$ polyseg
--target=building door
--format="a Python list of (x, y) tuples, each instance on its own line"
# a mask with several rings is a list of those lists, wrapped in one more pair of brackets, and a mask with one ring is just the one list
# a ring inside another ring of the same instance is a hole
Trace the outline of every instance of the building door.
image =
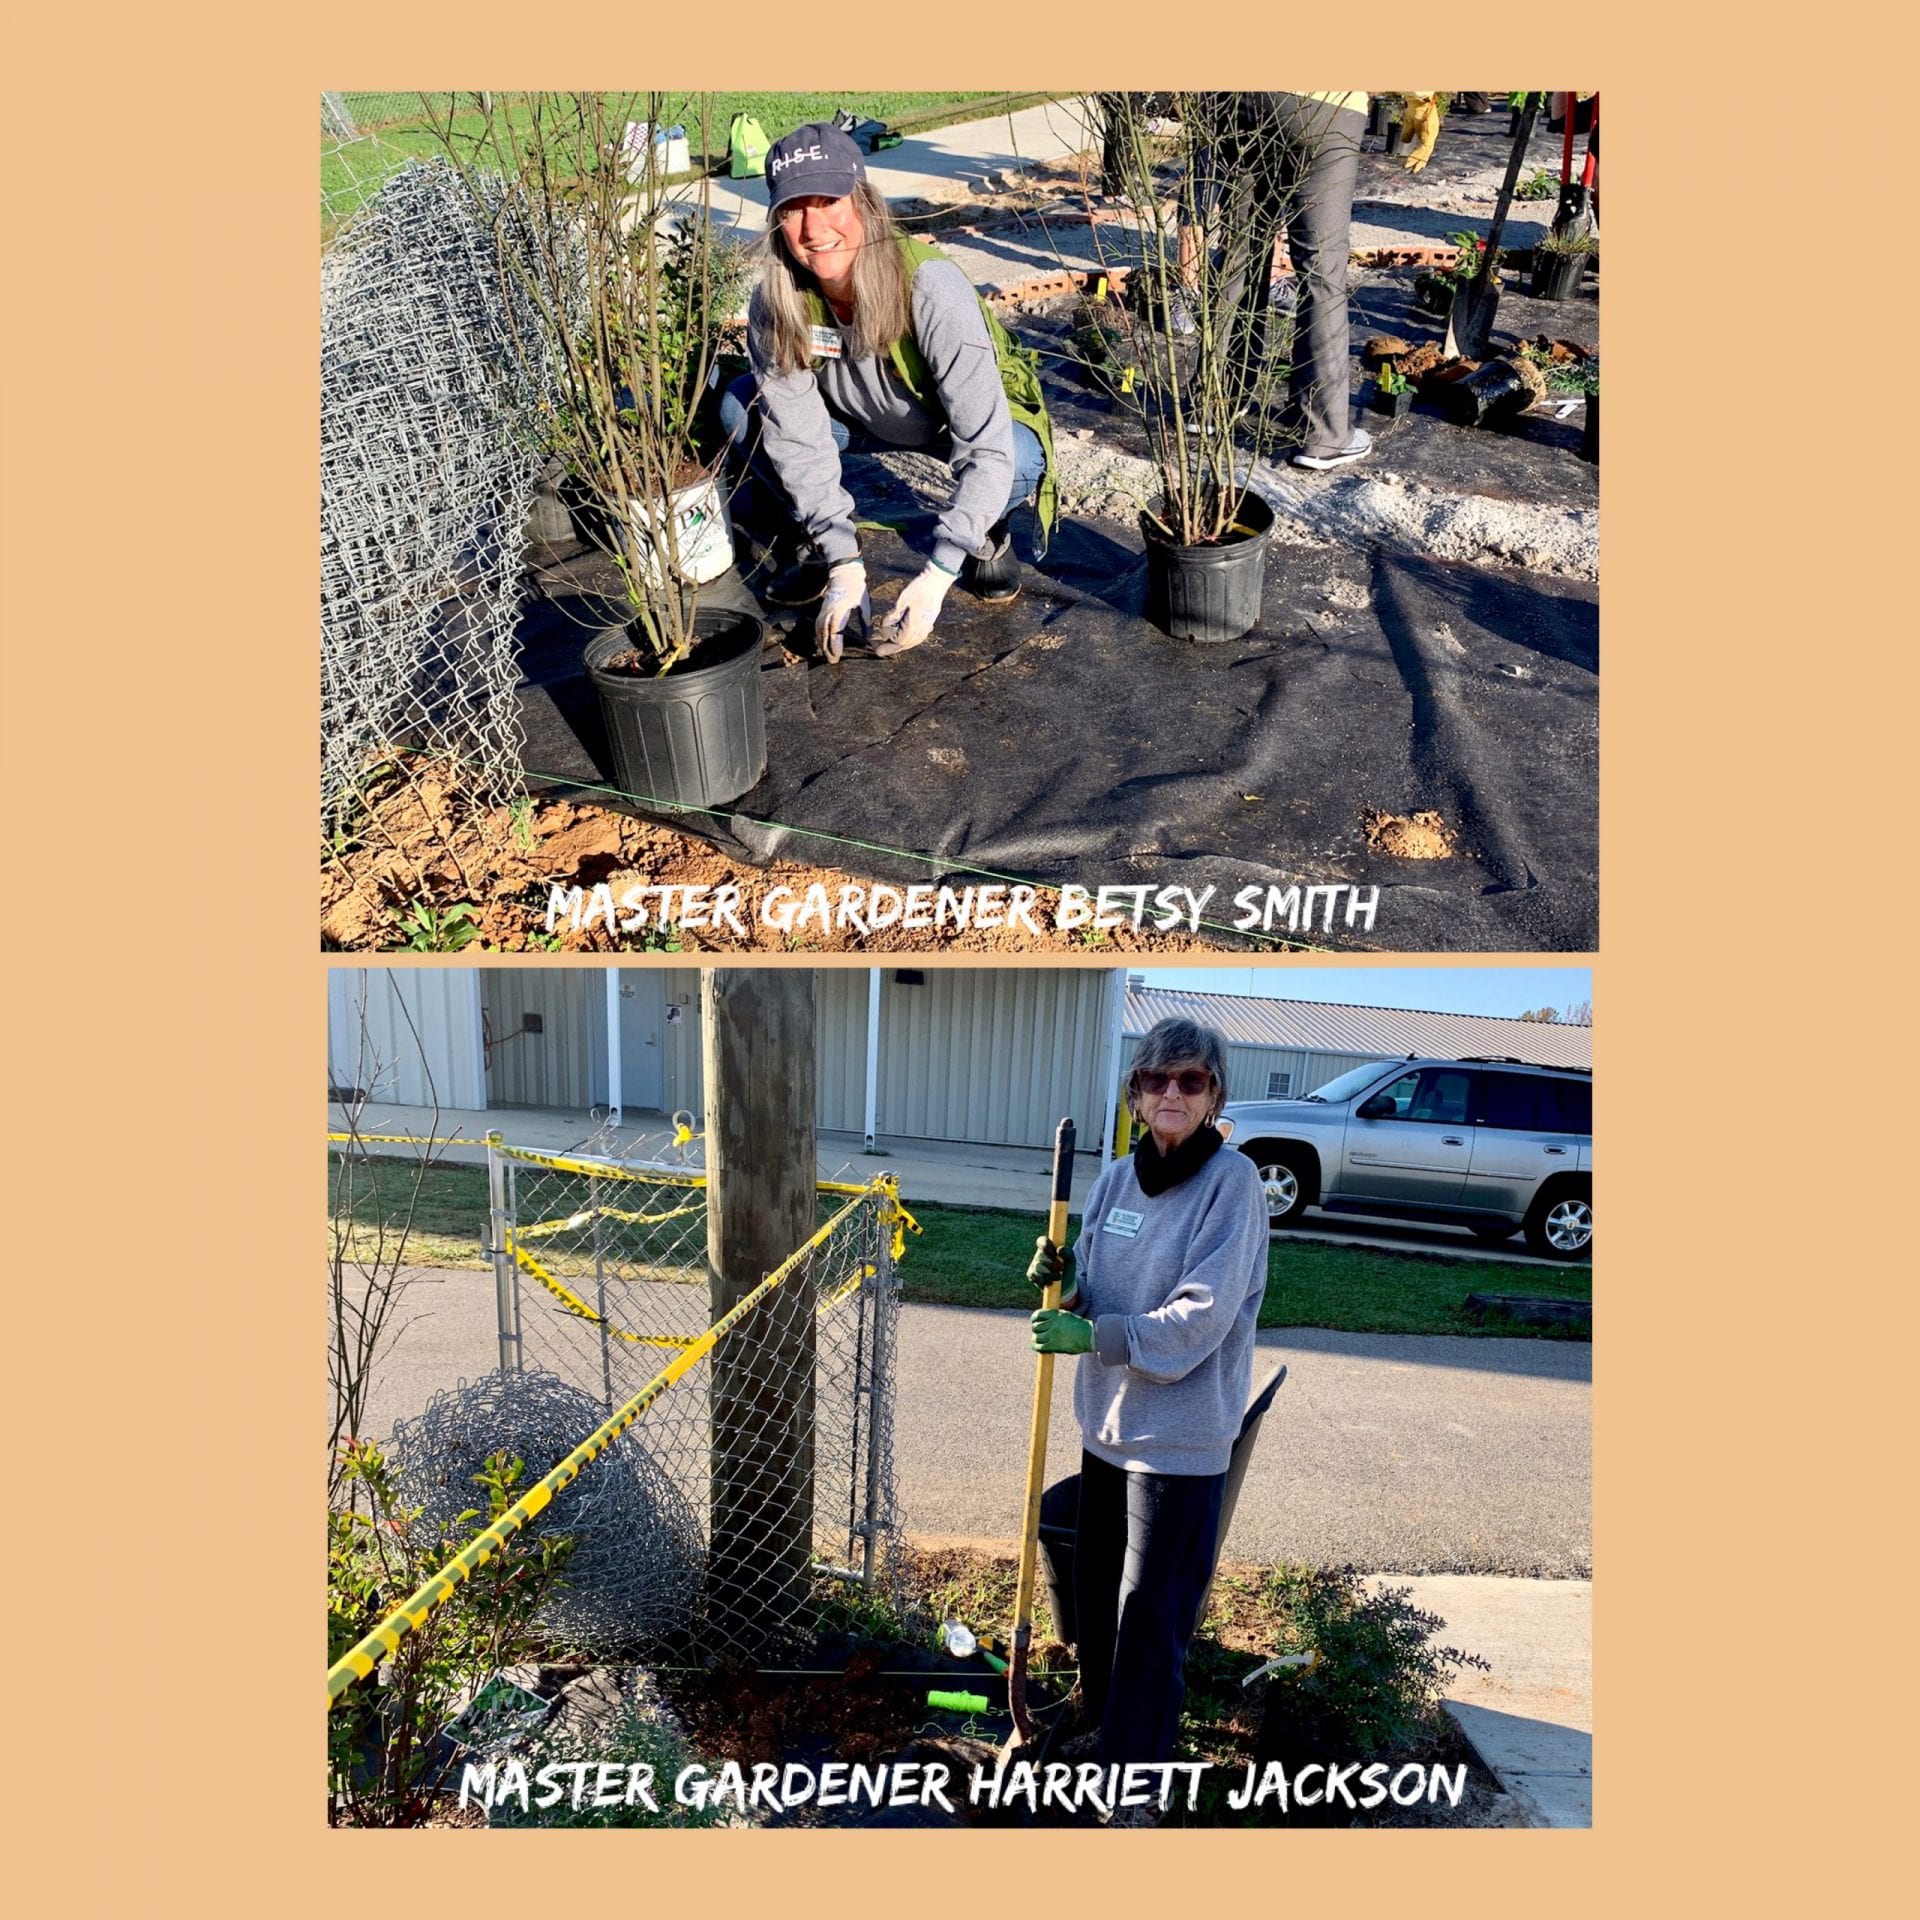
[(666, 979), (662, 969), (622, 968), (619, 977), (621, 1097), (624, 1110), (666, 1111)]

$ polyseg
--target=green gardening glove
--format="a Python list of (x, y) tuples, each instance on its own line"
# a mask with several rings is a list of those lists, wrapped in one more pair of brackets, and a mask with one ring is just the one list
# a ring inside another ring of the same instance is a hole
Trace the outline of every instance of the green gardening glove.
[(1072, 1299), (1074, 1292), (1074, 1257), (1071, 1250), (1057, 1247), (1043, 1234), (1036, 1242), (1036, 1252), (1026, 1274), (1027, 1282), (1039, 1291), (1056, 1282), (1060, 1285), (1062, 1300)]
[(1080, 1316), (1060, 1310), (1041, 1309), (1031, 1316), (1032, 1346), (1037, 1353), (1083, 1354), (1092, 1351), (1094, 1339), (1093, 1322)]

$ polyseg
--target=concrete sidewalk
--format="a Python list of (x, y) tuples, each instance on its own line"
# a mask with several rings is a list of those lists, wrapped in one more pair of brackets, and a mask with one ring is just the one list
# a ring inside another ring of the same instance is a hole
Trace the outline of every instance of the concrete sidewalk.
[(1413, 1603), (1445, 1620), (1440, 1642), (1486, 1658), (1492, 1671), (1463, 1673), (1445, 1702), (1470, 1743), (1512, 1798), (1519, 1825), (1583, 1829), (1592, 1826), (1592, 1581), (1585, 1579), (1543, 1580), (1481, 1575), (1432, 1575), (1417, 1577), (1379, 1576), (1376, 1585), (1412, 1588)]
[[(887, 201), (919, 200), (956, 205), (984, 188), (993, 177), (1038, 161), (1053, 161), (1098, 144), (1080, 100), (1046, 103), (995, 117), (909, 135), (898, 146), (866, 158), (869, 179)], [(751, 239), (765, 232), (768, 207), (767, 183), (759, 178), (737, 180), (721, 177), (711, 181), (712, 220), (726, 238)]]

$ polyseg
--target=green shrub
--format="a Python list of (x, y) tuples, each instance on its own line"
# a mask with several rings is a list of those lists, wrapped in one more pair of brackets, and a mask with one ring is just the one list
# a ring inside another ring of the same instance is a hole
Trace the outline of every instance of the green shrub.
[[(410, 1633), (375, 1675), (350, 1687), (331, 1706), (328, 1723), (329, 1822), (357, 1826), (414, 1826), (426, 1819), (458, 1753), (444, 1731), (463, 1700), (534, 1650), (533, 1621), (557, 1580), (573, 1544), (570, 1537), (517, 1534)], [(463, 1512), (444, 1535), (420, 1525), (420, 1509), (401, 1507), (392, 1470), (379, 1446), (360, 1441), (347, 1446), (339, 1483), (345, 1506), (328, 1513), (328, 1658), (335, 1663), (477, 1532), (500, 1517), (521, 1495), (522, 1461), (496, 1452), (474, 1477), (487, 1503)]]

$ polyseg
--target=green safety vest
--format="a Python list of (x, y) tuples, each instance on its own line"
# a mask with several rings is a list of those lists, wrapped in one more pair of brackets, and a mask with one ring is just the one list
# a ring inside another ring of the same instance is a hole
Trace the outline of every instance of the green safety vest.
[[(1057, 516), (1058, 488), (1052, 430), (1041, 387), (1038, 352), (1023, 346), (1009, 333), (985, 299), (976, 295), (984, 318), (1012, 419), (1034, 431), (1043, 449), (1045, 467), (1034, 499), (1045, 547)], [(912, 397), (923, 406), (938, 411), (940, 404), (936, 383), (910, 329), (891, 346), (890, 357), (894, 370)], [(896, 240), (911, 276), (926, 261), (947, 258), (938, 248), (923, 241), (901, 236)], [(823, 295), (815, 289), (805, 291), (811, 325), (838, 327)]]

